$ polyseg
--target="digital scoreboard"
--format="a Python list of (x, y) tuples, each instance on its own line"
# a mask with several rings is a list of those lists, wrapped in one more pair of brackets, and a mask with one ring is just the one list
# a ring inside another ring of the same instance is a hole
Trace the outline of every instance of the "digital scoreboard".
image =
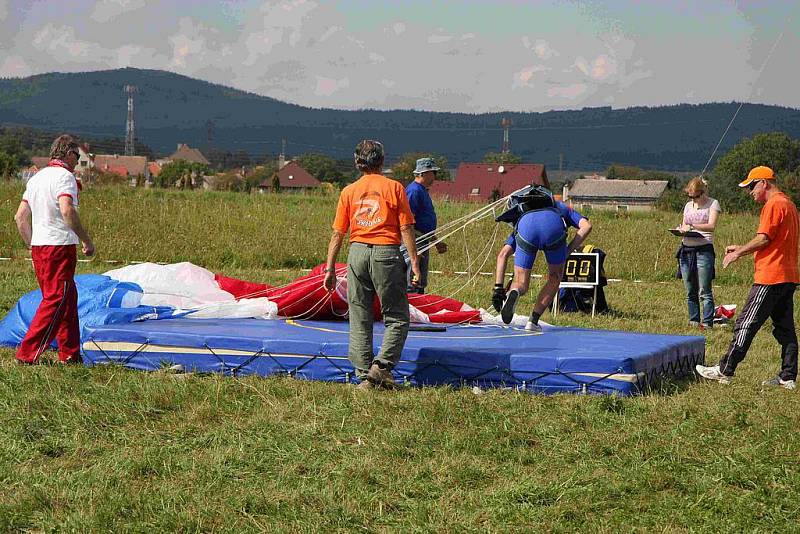
[(563, 276), (560, 287), (575, 287), (598, 286), (600, 282), (599, 275), (599, 253), (581, 253), (573, 252), (567, 259)]

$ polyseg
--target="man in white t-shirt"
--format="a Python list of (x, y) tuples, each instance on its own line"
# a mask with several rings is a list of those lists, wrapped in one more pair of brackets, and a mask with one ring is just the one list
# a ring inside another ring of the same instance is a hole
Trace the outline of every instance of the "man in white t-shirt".
[(78, 145), (70, 135), (61, 135), (52, 143), (49, 165), (29, 179), (15, 218), (18, 230), (24, 242), (30, 249), (37, 280), (42, 292), (42, 300), (26, 334), (16, 353), (17, 361), (34, 365), (55, 338), (58, 345), (58, 358), (63, 363), (77, 363), (81, 361), (76, 288), (74, 278), (77, 259), (76, 247), (80, 242), (84, 255), (94, 255), (95, 247), (88, 233), (81, 224), (78, 214), (78, 186), (73, 171), (80, 156)]

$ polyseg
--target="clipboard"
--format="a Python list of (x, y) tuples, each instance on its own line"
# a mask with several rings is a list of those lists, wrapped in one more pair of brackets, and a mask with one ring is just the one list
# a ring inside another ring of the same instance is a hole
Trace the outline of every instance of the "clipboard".
[(667, 231), (676, 236), (685, 237), (699, 237), (701, 238), (705, 236), (696, 231), (681, 232), (679, 229), (672, 228)]

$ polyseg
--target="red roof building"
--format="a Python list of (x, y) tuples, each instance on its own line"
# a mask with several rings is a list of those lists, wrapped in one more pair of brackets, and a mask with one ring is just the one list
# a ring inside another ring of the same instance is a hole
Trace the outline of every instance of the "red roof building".
[(533, 184), (550, 187), (544, 164), (511, 164), (475, 163), (461, 163), (458, 167), (454, 181), (435, 181), (430, 190), (430, 195), (449, 200), (462, 200), (483, 202), (505, 196), (523, 187)]
[(148, 169), (151, 177), (156, 177), (160, 175), (162, 169), (161, 165), (156, 162), (148, 162)]
[[(281, 189), (294, 189), (296, 190), (320, 187), (321, 182), (314, 177), (303, 168), (295, 161), (291, 161), (277, 172), (279, 179)], [(264, 189), (272, 189), (272, 181), (268, 179), (263, 181), (259, 184), (259, 188)]]
[(147, 160), (145, 156), (99, 155), (94, 156), (94, 167), (97, 171), (114, 173), (124, 177), (134, 177), (140, 175), (145, 178), (149, 178), (149, 170), (147, 164)]

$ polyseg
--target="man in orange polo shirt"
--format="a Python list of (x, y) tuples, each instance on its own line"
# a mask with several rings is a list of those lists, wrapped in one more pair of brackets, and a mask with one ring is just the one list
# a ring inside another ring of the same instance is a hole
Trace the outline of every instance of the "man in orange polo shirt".
[(743, 310), (735, 324), (733, 338), (727, 352), (716, 366), (696, 366), (697, 371), (702, 377), (726, 384), (731, 382), (737, 366), (745, 357), (753, 339), (768, 317), (772, 319), (774, 336), (782, 347), (782, 365), (779, 375), (761, 384), (795, 390), (798, 367), (798, 345), (794, 322), (793, 298), (796, 287), (800, 280), (798, 269), (798, 240), (800, 236), (800, 220), (796, 206), (776, 185), (776, 176), (770, 167), (760, 166), (752, 169), (744, 181), (738, 186), (748, 188), (755, 201), (764, 205), (761, 211), (759, 226), (755, 237), (743, 246), (736, 245), (728, 246), (723, 262), (723, 268), (742, 257), (755, 253), (755, 268), (754, 281)]
[[(381, 143), (371, 140), (363, 140), (356, 147), (354, 155), (356, 168), (363, 173), (358, 180), (344, 188), (340, 195), (327, 254), (324, 287), (333, 292), (336, 282), (335, 261), (346, 233), (350, 233), (347, 282), (350, 330), (349, 339), (349, 357), (363, 386), (391, 388), (395, 385), (391, 370), (399, 360), (407, 335), (410, 321), (406, 282), (406, 266), (400, 247), (401, 239), (409, 253), (410, 263), (415, 279), (419, 279), (420, 273), (414, 231), (414, 219), (403, 185), (381, 175), (384, 159), (384, 150)], [(373, 348), (374, 300), (376, 293), (380, 301), (385, 327), (383, 342), (378, 356), (374, 357)]]

